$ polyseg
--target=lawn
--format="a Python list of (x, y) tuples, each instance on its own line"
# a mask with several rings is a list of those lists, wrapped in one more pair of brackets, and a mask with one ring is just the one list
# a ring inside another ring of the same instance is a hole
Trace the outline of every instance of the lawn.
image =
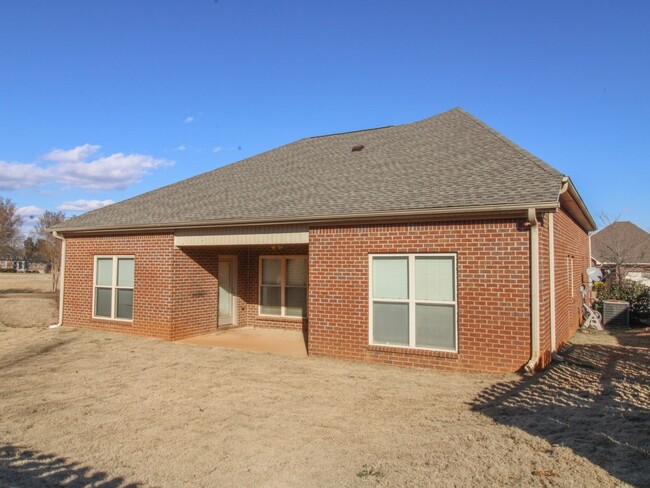
[(67, 328), (0, 326), (0, 486), (144, 486), (272, 486), (649, 486), (650, 482), (650, 343), (644, 330), (615, 336), (579, 335), (565, 353), (567, 360), (532, 378), (456, 374), (327, 360), (207, 348), (122, 335)]

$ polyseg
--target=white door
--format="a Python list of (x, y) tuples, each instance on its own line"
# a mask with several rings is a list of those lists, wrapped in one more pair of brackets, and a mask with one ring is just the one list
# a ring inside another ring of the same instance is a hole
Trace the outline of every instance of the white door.
[(219, 315), (218, 324), (219, 326), (236, 324), (236, 309), (235, 305), (236, 291), (236, 261), (234, 257), (230, 257), (220, 256), (218, 264), (219, 295), (218, 297)]

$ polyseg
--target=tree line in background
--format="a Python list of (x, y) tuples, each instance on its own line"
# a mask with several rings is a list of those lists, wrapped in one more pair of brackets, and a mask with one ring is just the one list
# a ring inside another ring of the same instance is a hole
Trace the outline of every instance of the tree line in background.
[(53, 236), (47, 229), (65, 220), (64, 212), (55, 212), (47, 210), (39, 217), (33, 230), (29, 236), (24, 236), (22, 232), (23, 217), (18, 213), (16, 205), (11, 199), (0, 196), (0, 261), (9, 262), (22, 262), (26, 272), (30, 269), (30, 265), (38, 263), (44, 264), (47, 271), (52, 273), (53, 290), (58, 289), (61, 255), (61, 241)]

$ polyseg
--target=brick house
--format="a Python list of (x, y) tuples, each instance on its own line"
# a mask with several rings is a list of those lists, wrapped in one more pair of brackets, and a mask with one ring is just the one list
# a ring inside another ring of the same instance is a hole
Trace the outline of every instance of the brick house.
[(310, 355), (461, 371), (504, 372), (543, 367), (580, 324), (582, 272), (589, 266), (589, 233), (596, 226), (570, 179), (459, 108), (410, 124), (305, 139), (66, 221), (52, 229), (64, 242), (65, 264), (61, 322), (65, 325), (128, 333), (175, 340), (235, 325), (305, 330)]
[(626, 279), (638, 282), (650, 287), (650, 234), (631, 222), (623, 221), (616, 221), (603, 228), (591, 236), (591, 257), (592, 265), (600, 268), (604, 271), (605, 279)]

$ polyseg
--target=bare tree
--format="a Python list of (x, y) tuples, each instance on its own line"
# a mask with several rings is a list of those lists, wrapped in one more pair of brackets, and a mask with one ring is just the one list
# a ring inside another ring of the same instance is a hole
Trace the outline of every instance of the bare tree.
[(0, 196), (0, 254), (4, 254), (16, 247), (19, 243), (21, 232), (22, 217), (17, 212), (16, 206), (10, 198), (4, 198)]
[(57, 224), (65, 220), (65, 215), (61, 212), (54, 212), (47, 210), (39, 218), (34, 230), (35, 237), (39, 240), (40, 254), (50, 265), (53, 281), (53, 290), (56, 291), (59, 285), (59, 281), (61, 257), (61, 241), (53, 236), (53, 234), (47, 230)]
[(596, 244), (597, 249), (593, 249), (598, 255), (599, 260), (614, 271), (614, 279), (619, 283), (625, 280), (628, 273), (635, 270), (639, 265), (650, 260), (650, 239), (646, 232), (629, 222), (621, 222), (618, 216), (613, 218), (601, 213), (600, 218), (604, 227), (599, 236), (592, 237), (592, 245)]

